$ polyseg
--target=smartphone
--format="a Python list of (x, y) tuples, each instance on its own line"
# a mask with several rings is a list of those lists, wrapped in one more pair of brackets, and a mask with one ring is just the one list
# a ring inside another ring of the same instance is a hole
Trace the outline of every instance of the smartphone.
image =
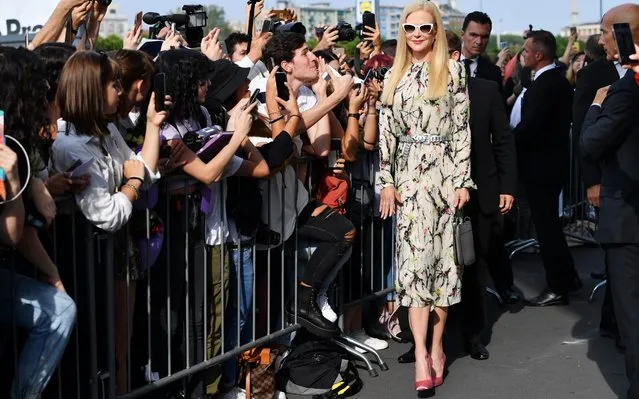
[(617, 50), (619, 57), (619, 61), (621, 65), (635, 64), (638, 61), (631, 60), (629, 56), (636, 53), (633, 40), (632, 33), (629, 23), (618, 23), (612, 25), (613, 34), (615, 38)]
[(372, 28), (376, 28), (375, 15), (374, 13), (368, 12), (364, 12), (362, 16), (362, 26), (363, 24), (362, 31), (362, 35), (364, 32), (368, 32), (370, 31), (364, 28), (368, 26)]
[(287, 79), (286, 73), (278, 71), (275, 76), (276, 80), (277, 92), (277, 96), (283, 100), (286, 101), (290, 100), (289, 99), (289, 94), (288, 89), (286, 85)]
[(174, 34), (176, 31), (176, 25), (177, 24), (173, 23), (171, 25), (171, 30)]
[(166, 85), (166, 75), (163, 73), (159, 73), (154, 76), (154, 82), (155, 104), (156, 111), (164, 111), (165, 107)]
[(267, 68), (270, 72), (271, 71), (273, 70), (275, 66), (275, 62), (273, 57), (270, 57), (267, 62)]
[[(1, 167), (0, 170), (0, 199), (6, 200), (6, 189), (4, 184), (5, 178), (6, 180), (5, 172)], [(4, 134), (4, 111), (0, 110), (0, 143), (5, 144), (6, 140)]]
[(76, 167), (71, 173), (71, 179), (75, 178), (76, 179), (89, 173), (91, 165), (92, 165), (94, 161), (94, 157), (88, 160), (88, 161), (81, 164)]
[(141, 11), (136, 14), (134, 24), (134, 30), (136, 31), (140, 28), (142, 24), (143, 12)]
[(273, 16), (272, 18), (276, 20), (285, 20), (287, 16), (287, 11), (284, 9), (274, 9), (276, 10), (272, 10)]
[(340, 47), (334, 47), (333, 50), (334, 54), (338, 55), (336, 56), (341, 56), (345, 54), (345, 49)]
[(505, 49), (509, 47), (509, 43), (506, 41), (501, 41), (499, 45), (500, 51)]
[(272, 20), (271, 19), (267, 19), (265, 20), (264, 20), (261, 31), (261, 33), (271, 32), (273, 28), (274, 25)]
[(229, 55), (229, 51), (228, 46), (226, 40), (222, 40), (220, 43), (220, 46), (224, 55)]
[(575, 26), (571, 26), (573, 27), (570, 27), (570, 35), (572, 36), (576, 34), (577, 32), (577, 28)]
[[(245, 107), (245, 108), (253, 104), (258, 98), (259, 93), (260, 95), (260, 89), (258, 88), (254, 90), (254, 91), (251, 95), (249, 100)], [(255, 107), (254, 112), (258, 109), (256, 108)]]

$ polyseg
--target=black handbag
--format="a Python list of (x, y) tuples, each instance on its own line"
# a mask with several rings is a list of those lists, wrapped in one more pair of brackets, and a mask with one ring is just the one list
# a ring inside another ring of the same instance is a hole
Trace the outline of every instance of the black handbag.
[(456, 211), (453, 220), (453, 230), (454, 238), (453, 243), (455, 260), (455, 264), (459, 266), (470, 266), (476, 262), (472, 224), (469, 217), (464, 217), (462, 211)]

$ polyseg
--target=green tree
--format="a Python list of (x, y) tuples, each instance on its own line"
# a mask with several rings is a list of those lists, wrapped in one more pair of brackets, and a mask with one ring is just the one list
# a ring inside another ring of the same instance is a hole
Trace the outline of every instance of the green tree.
[(111, 35), (105, 38), (99, 37), (96, 43), (95, 49), (99, 51), (115, 51), (119, 50), (123, 48), (123, 39), (116, 35)]
[(215, 5), (210, 5), (204, 7), (207, 12), (208, 20), (207, 26), (205, 32), (206, 33), (214, 28), (218, 28), (221, 30), (220, 34), (220, 38), (224, 39), (232, 32), (231, 28), (225, 16), (225, 12), (223, 8), (219, 6)]

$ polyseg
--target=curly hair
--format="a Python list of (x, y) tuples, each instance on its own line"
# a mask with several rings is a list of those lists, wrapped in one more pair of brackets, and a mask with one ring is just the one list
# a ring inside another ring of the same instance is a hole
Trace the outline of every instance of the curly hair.
[(177, 121), (189, 119), (197, 119), (201, 113), (200, 105), (197, 101), (198, 95), (198, 85), (201, 81), (206, 79), (206, 73), (210, 66), (210, 61), (201, 53), (196, 51), (184, 49), (178, 49), (162, 52), (156, 61), (156, 73), (165, 73), (166, 93), (172, 97), (173, 105), (169, 117), (169, 121)]
[(33, 50), (36, 54), (40, 56), (44, 64), (47, 74), (47, 80), (49, 84), (49, 90), (47, 96), (48, 102), (54, 102), (60, 77), (64, 65), (77, 49), (73, 46), (65, 43), (43, 43)]
[(47, 93), (49, 88), (44, 64), (38, 55), (23, 48), (12, 48), (0, 46), (0, 96), (0, 107), (5, 113), (5, 132), (20, 141), (28, 149), (32, 149), (34, 144), (38, 142), (38, 138), (42, 135), (48, 138), (47, 127), (49, 126)]

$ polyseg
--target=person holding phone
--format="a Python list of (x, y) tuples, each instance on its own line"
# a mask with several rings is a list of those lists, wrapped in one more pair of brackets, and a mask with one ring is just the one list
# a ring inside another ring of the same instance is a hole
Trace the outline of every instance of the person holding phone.
[[(608, 282), (624, 352), (626, 371), (629, 386), (626, 397), (632, 399), (639, 397), (639, 277), (636, 266), (639, 261), (639, 223), (636, 210), (639, 205), (639, 198), (631, 194), (639, 190), (639, 159), (636, 155), (639, 150), (639, 124), (636, 119), (639, 108), (639, 87), (636, 81), (636, 71), (631, 70), (610, 86), (599, 89), (586, 114), (581, 133), (580, 148), (585, 159), (601, 166), (601, 183), (599, 195), (599, 226), (597, 238), (604, 250)], [(609, 57), (613, 58), (616, 53), (625, 42), (639, 43), (639, 4), (625, 4), (609, 10), (602, 19), (602, 41), (609, 44), (605, 46)]]
[[(205, 163), (197, 157), (195, 148), (186, 147), (179, 154), (174, 151), (179, 142), (205, 128), (212, 126), (211, 116), (204, 106), (212, 81), (214, 65), (206, 56), (196, 50), (176, 49), (161, 53), (156, 61), (155, 72), (165, 74), (165, 91), (175, 99), (169, 111), (167, 122), (160, 131), (161, 140), (167, 143), (171, 149), (173, 162), (182, 166), (182, 170), (190, 179), (168, 183), (167, 188), (169, 199), (160, 201), (159, 210), (170, 213), (173, 228), (168, 239), (172, 244), (170, 259), (160, 259), (157, 267), (165, 271), (169, 262), (174, 281), (180, 281), (170, 287), (177, 298), (183, 298), (185, 268), (184, 251), (185, 237), (203, 229), (208, 261), (208, 298), (204, 298), (204, 288), (202, 284), (190, 285), (191, 293), (202, 300), (201, 308), (208, 313), (208, 337), (195, 336), (195, 331), (201, 331), (204, 318), (203, 312), (197, 312), (190, 318), (193, 325), (189, 329), (192, 335), (181, 339), (196, 341), (190, 346), (192, 359), (204, 359), (204, 353), (196, 352), (196, 348), (204, 348), (203, 338), (207, 340), (208, 358), (217, 355), (221, 348), (223, 303), (222, 298), (228, 298), (228, 287), (230, 252), (228, 246), (224, 246), (232, 232), (226, 210), (221, 204), (226, 204), (226, 191), (221, 183), (230, 176), (266, 177), (269, 173), (269, 168), (262, 156), (247, 138), (253, 122), (252, 112), (256, 104), (244, 108), (248, 99), (241, 100), (229, 113), (229, 119), (224, 129), (233, 133), (229, 143), (211, 160)], [(206, 375), (207, 392), (212, 395), (217, 392), (220, 379), (220, 367), (213, 367)], [(202, 209), (205, 214), (204, 226), (200, 226), (200, 219), (186, 227), (189, 216), (184, 210), (186, 195), (189, 209)], [(203, 270), (191, 270), (193, 281), (204, 281)], [(162, 376), (169, 371), (161, 359), (156, 363)], [(189, 253), (195, 256), (195, 240), (189, 240)], [(235, 155), (239, 150), (247, 154), (246, 159)], [(176, 300), (170, 304), (179, 310), (180, 301)], [(184, 352), (173, 359), (183, 359)], [(161, 345), (161, 340), (153, 340), (157, 345)], [(165, 298), (168, 293), (164, 292), (159, 298)], [(216, 81), (214, 88), (223, 83)], [(166, 291), (166, 286), (157, 288)], [(203, 205), (202, 197), (207, 199)], [(167, 305), (160, 303), (162, 309)], [(216, 63), (229, 61), (220, 60)], [(164, 322), (158, 319), (160, 325)]]
[[(469, 190), (475, 188), (470, 173), (471, 136), (468, 122), (469, 114), (469, 102), (466, 86), (467, 72), (460, 63), (450, 60), (443, 22), (438, 7), (430, 1), (420, 0), (406, 6), (399, 21), (404, 33), (398, 37), (397, 53), (392, 68), (385, 78), (380, 117), (380, 171), (377, 178), (377, 186), (381, 189), (380, 208), (381, 218), (386, 219), (396, 215), (397, 236), (404, 238), (396, 242), (396, 259), (398, 270), (397, 304), (409, 307), (409, 317), (415, 344), (415, 387), (417, 391), (429, 390), (443, 383), (446, 361), (443, 345), (443, 337), (449, 307), (461, 301), (461, 286), (462, 268), (455, 264), (453, 249), (453, 218), (455, 213), (462, 210), (470, 198)], [(433, 324), (432, 343), (429, 351), (426, 345), (430, 320)]]

